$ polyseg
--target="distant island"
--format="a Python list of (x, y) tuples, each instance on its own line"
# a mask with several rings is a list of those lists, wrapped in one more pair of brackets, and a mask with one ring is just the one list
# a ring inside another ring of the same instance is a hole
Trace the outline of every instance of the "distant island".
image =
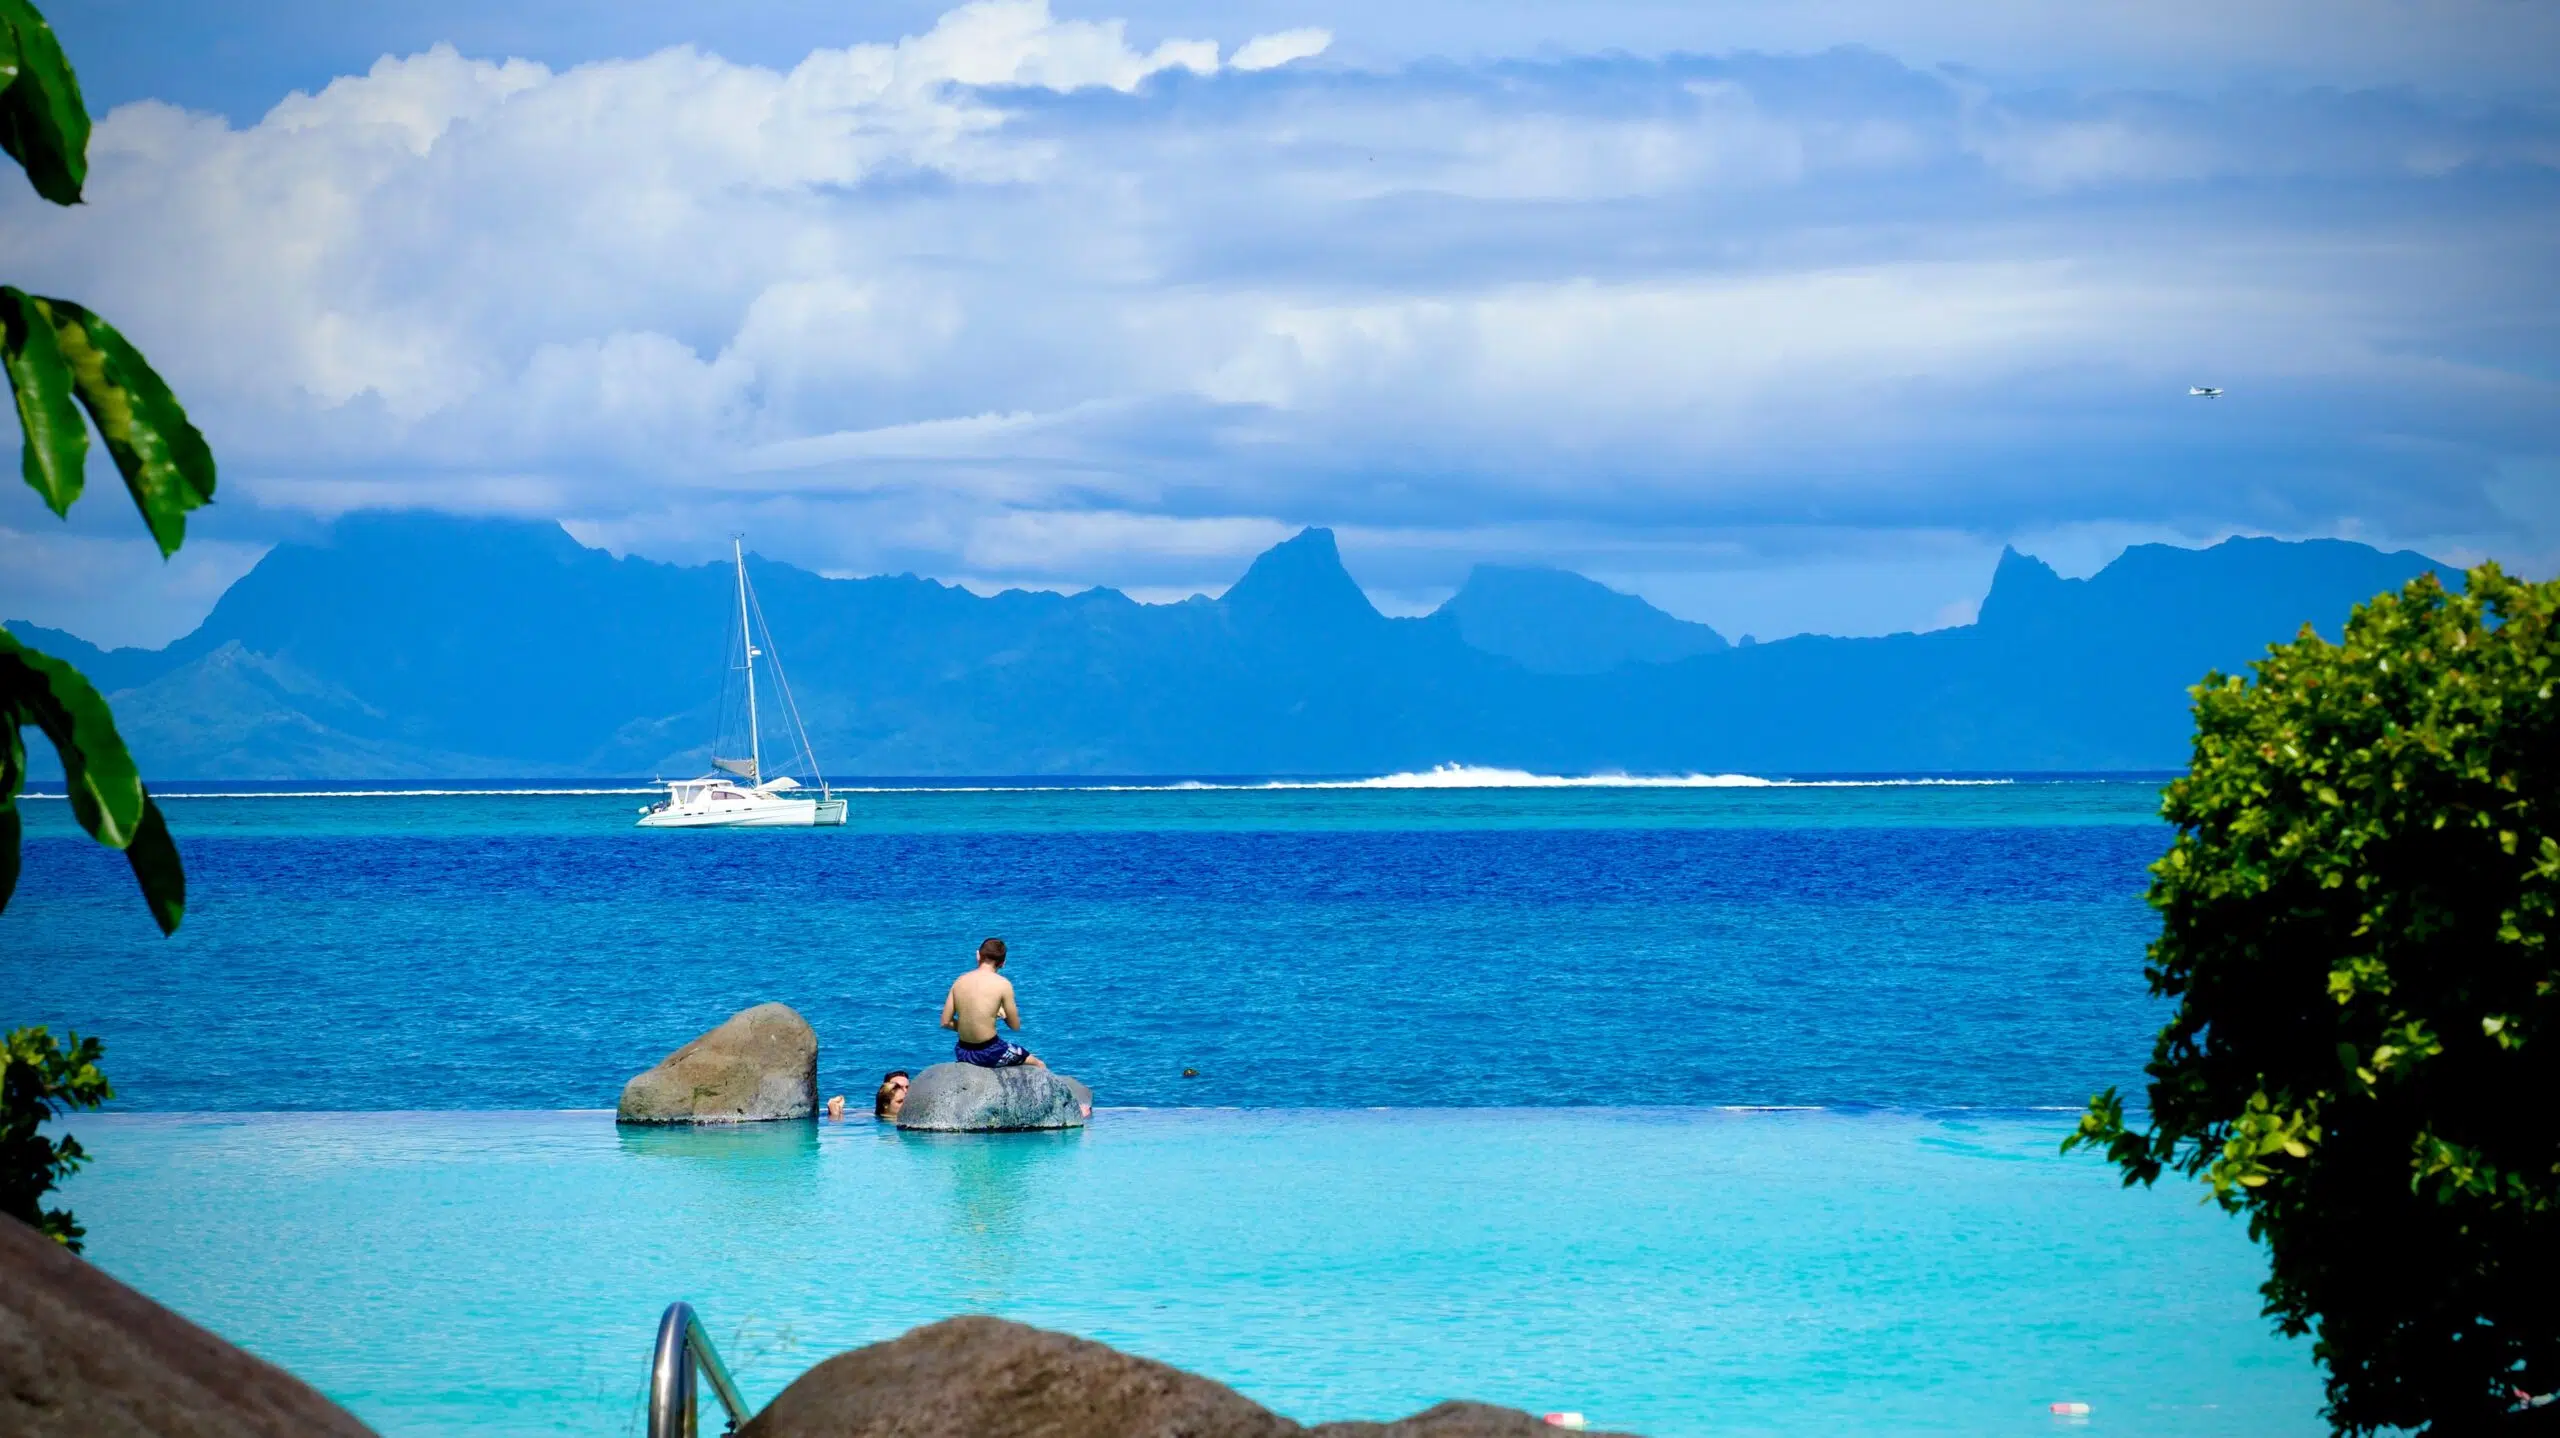
[[(832, 776), (1381, 774), (1458, 762), (1554, 773), (1898, 773), (2140, 770), (2186, 762), (2187, 688), (2213, 667), (2233, 672), (2307, 622), (2334, 636), (2352, 605), (2432, 569), (2458, 585), (2459, 573), (2424, 556), (2341, 541), (2231, 540), (2204, 550), (2139, 545), (2087, 580), (2065, 580), (2037, 559), (2005, 551), (1973, 625), (1857, 640), (1809, 636), (1744, 646), (1576, 574), (1484, 566), (1438, 612), (1416, 619), (1382, 617), (1344, 568), (1329, 530), (1309, 529), (1265, 552), (1221, 598), (1144, 606), (1113, 590), (978, 594), (914, 576), (838, 579), (749, 558), (816, 750)], [(106, 689), (146, 774), (163, 779), (342, 779), (632, 776), (696, 772), (707, 760), (729, 568), (680, 567), (586, 549), (555, 524), (410, 514), (349, 515), (323, 543), (280, 545), (230, 589), (196, 631), (162, 649), (101, 651), (71, 635), (13, 622), (12, 633), (77, 663)]]

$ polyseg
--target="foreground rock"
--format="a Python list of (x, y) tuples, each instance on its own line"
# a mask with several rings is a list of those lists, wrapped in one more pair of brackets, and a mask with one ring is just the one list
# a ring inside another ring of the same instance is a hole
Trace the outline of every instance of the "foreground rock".
[(893, 1340), (829, 1358), (794, 1382), (742, 1430), (741, 1438), (1555, 1438), (1560, 1431), (1523, 1412), (1470, 1403), (1448, 1403), (1393, 1423), (1330, 1423), (1308, 1430), (1215, 1382), (1099, 1344), (988, 1317), (966, 1317), (934, 1323)]
[(21, 1222), (0, 1216), (0, 1373), (0, 1434), (157, 1435), (210, 1438), (228, 1435), (367, 1435), (372, 1431), (296, 1378), (191, 1323), (101, 1272)]
[(990, 1132), (1082, 1127), (1091, 1113), (1091, 1092), (1084, 1084), (1046, 1068), (1026, 1065), (995, 1069), (953, 1062), (934, 1065), (914, 1076), (896, 1125), (903, 1129), (938, 1132)]
[(618, 1104), (617, 1120), (630, 1123), (723, 1123), (808, 1118), (817, 1110), (817, 1038), (811, 1026), (789, 1006), (771, 1002), (745, 1010), (684, 1046), (626, 1084)]

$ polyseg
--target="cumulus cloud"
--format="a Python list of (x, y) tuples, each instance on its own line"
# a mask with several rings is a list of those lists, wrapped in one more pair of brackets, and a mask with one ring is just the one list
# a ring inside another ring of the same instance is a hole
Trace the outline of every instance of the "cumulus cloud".
[[(0, 267), (21, 284), (91, 300), (138, 338), (178, 384), (224, 455), (228, 525), (381, 504), (559, 515), (599, 542), (686, 558), (741, 526), (767, 551), (839, 573), (906, 568), (980, 583), (1216, 590), (1251, 551), (1300, 522), (1334, 523), (1380, 592), (1429, 594), (1479, 559), (1576, 562), (1729, 628), (1785, 632), (1788, 596), (1906, 555), (1910, 583), (1875, 581), (1860, 627), (1912, 627), (1949, 611), (2006, 536), (2334, 532), (2560, 556), (2560, 523), (2533, 499), (2552, 459), (2560, 118), (2549, 104), (2223, 84), (2193, 90), (1993, 80), (1855, 47), (1792, 55), (1566, 56), (1404, 66), (1342, 59), (1330, 24), (1136, 43), (1122, 22), (1059, 16), (1038, 0), (982, 0), (900, 40), (813, 51), (778, 69), (684, 48), (560, 68), (430, 47), (282, 101), (251, 125), (146, 102), (118, 108), (96, 131), (91, 203), (72, 213), (0, 197)], [(2184, 400), (2191, 381), (2231, 391), (2210, 411)]]
[(1320, 27), (1302, 27), (1255, 37), (1238, 47), (1230, 62), (1236, 70), (1250, 72), (1270, 69), (1320, 55), (1332, 44), (1331, 32)]

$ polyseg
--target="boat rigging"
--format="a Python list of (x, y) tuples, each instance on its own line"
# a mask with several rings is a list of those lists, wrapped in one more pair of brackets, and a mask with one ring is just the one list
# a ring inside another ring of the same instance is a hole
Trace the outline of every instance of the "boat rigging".
[[(712, 772), (691, 780), (666, 781), (667, 797), (643, 809), (637, 822), (642, 827), (800, 827), (844, 825), (848, 801), (834, 797), (819, 770), (770, 633), (744, 567), (742, 537), (732, 537), (740, 663), (732, 668), (743, 676), (745, 757), (721, 757), (726, 734), (712, 744)], [(756, 683), (757, 659), (766, 659), (795, 745), (780, 756), (780, 771), (768, 777)], [(799, 792), (807, 787), (787, 770), (802, 768), (820, 791), (814, 799)]]

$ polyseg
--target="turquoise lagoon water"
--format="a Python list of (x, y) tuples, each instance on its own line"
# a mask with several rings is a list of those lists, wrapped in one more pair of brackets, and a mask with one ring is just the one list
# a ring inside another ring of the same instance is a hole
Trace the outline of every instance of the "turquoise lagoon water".
[[(629, 1431), (654, 1318), (675, 1297), (698, 1303), (759, 1398), (821, 1355), (959, 1311), (989, 1311), (1117, 1343), (1216, 1376), (1301, 1419), (1394, 1415), (1461, 1394), (1668, 1435), (2052, 1432), (2049, 1402), (2092, 1403), (2091, 1432), (2317, 1433), (2314, 1369), (2255, 1314), (2262, 1263), (2236, 1226), (2183, 1191), (2124, 1192), (2097, 1161), (2054, 1151), (2089, 1092), (2138, 1080), (2161, 1010), (2142, 990), (2144, 866), (2165, 847), (2154, 782), (1746, 788), (898, 788), (857, 794), (848, 829), (792, 834), (637, 832), (629, 793), (172, 796), (166, 806), (191, 876), (186, 927), (158, 939), (116, 858), (79, 839), (58, 801), (31, 803), (25, 877), (0, 926), (0, 1016), (102, 1035), (119, 1102), (75, 1127), (99, 1158), (69, 1192), (107, 1269), (308, 1377), (389, 1433)], [(1081, 1136), (941, 1143), (824, 1124), (733, 1134), (618, 1133), (605, 1113), (624, 1078), (737, 1007), (779, 998), (817, 1026), (826, 1091), (866, 1095), (880, 1073), (947, 1053), (931, 1021), (944, 984), (985, 933), (1011, 940), (1033, 1046), (1093, 1083), (1106, 1112)]]
[[(822, 1356), (958, 1312), (990, 1312), (1095, 1338), (1212, 1375), (1301, 1420), (1398, 1415), (1464, 1395), (1674, 1438), (1732, 1434), (2316, 1434), (2317, 1383), (2301, 1346), (2270, 1337), (2251, 1292), (2259, 1262), (2239, 1226), (2182, 1192), (2125, 1193), (2097, 1162), (2055, 1155), (2064, 1115), (1579, 1110), (1103, 1111), (1083, 1134), (933, 1140), (851, 1123), (708, 1134), (618, 1131), (607, 1114), (127, 1115), (84, 1124), (100, 1161), (70, 1189), (107, 1269), (299, 1372), (389, 1434), (633, 1433), (656, 1314), (672, 1298), (695, 1302), (756, 1403)], [(2056, 1400), (2093, 1406), (2077, 1424), (2048, 1414)]]

